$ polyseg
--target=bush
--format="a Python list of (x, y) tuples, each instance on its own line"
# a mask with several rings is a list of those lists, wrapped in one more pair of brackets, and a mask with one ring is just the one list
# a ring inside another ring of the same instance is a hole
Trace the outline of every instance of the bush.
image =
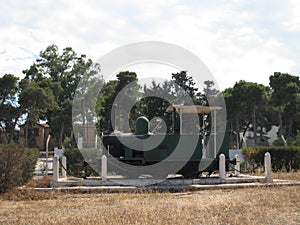
[(18, 146), (19, 145), (0, 145), (0, 165), (1, 163), (0, 172), (0, 193), (3, 193), (12, 188), (22, 185), (32, 178), (34, 174), (33, 174), (38, 157), (39, 153), (38, 149), (30, 149)]
[(285, 146), (285, 144), (283, 140), (281, 139), (283, 138), (277, 138), (277, 139), (273, 141), (272, 145), (275, 146)]
[(260, 147), (252, 147), (242, 148), (242, 153), (244, 156), (247, 162), (248, 163), (254, 167), (259, 166), (263, 166), (264, 164), (264, 156), (267, 151), (271, 154), (272, 170), (275, 172), (280, 171), (284, 171), (288, 172), (292, 170), (297, 171), (300, 167), (300, 147), (298, 146), (285, 146), (287, 147), (273, 146), (268, 147), (262, 146), (258, 146)]
[(65, 157), (66, 155), (67, 161), (67, 171), (68, 175), (79, 177), (94, 176), (98, 176), (99, 174), (89, 165), (96, 165), (96, 158), (101, 156), (102, 155), (100, 151), (101, 150), (93, 149), (82, 149), (80, 150), (76, 148), (71, 148), (73, 149), (65, 149), (64, 152)]

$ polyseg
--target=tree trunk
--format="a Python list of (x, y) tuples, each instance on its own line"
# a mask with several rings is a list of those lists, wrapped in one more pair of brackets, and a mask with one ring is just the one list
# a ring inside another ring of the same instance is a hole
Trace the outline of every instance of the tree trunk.
[(15, 121), (10, 132), (9, 139), (8, 140), (8, 144), (11, 144), (11, 142), (13, 139), (15, 128), (17, 124), (17, 122), (19, 118), (18, 116), (16, 119), (15, 117)]
[(62, 148), (63, 146), (63, 141), (64, 127), (64, 123), (62, 123), (60, 127), (60, 131), (59, 142), (59, 148)]
[(27, 147), (29, 146), (27, 146), (28, 142), (28, 134), (29, 126), (29, 122), (27, 119), (26, 124), (25, 135), (24, 146)]
[(239, 122), (237, 117), (236, 121), (236, 125), (237, 139), (237, 149), (240, 149), (241, 145), (240, 144), (240, 135)]
[(257, 143), (256, 144), (257, 137), (256, 122), (256, 107), (254, 107), (253, 112), (253, 127), (254, 141), (254, 147)]
[(232, 132), (233, 134), (233, 123), (231, 119), (230, 122), (230, 148), (233, 148), (234, 144), (233, 137)]
[(86, 141), (87, 139), (86, 132), (87, 134), (86, 129), (87, 129), (86, 126), (86, 117), (85, 113), (86, 115), (85, 106), (85, 102), (83, 99), (81, 106), (82, 104), (82, 130), (83, 140)]
[(290, 139), (292, 135), (292, 131), (293, 119), (291, 119), (289, 125), (288, 133), (287, 140), (289, 140)]
[(279, 125), (280, 135), (283, 135), (283, 126), (282, 115), (281, 108), (279, 105), (279, 116), (278, 114), (279, 118)]
[(240, 142), (240, 146), (242, 146), (242, 141), (243, 143), (244, 137), (245, 135), (247, 130), (249, 127), (251, 123), (249, 122), (245, 128), (243, 132), (242, 139)]

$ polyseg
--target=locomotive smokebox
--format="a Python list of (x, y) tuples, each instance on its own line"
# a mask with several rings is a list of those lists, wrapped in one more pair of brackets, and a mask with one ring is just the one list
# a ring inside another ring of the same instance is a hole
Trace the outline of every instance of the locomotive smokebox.
[(138, 118), (137, 117), (136, 124), (135, 135), (148, 135), (149, 133), (149, 121), (146, 117), (142, 116)]

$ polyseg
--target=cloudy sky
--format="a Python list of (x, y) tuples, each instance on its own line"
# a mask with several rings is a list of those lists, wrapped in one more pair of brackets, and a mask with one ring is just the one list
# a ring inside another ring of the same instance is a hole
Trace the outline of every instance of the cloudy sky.
[[(110, 51), (125, 44), (143, 41), (162, 41), (178, 45), (196, 54), (209, 68), (223, 89), (242, 79), (267, 85), (269, 76), (276, 71), (299, 75), (300, 67), (299, 59), (300, 45), (300, 1), (294, 0), (229, 0), (225, 1), (171, 0), (165, 1), (159, 0), (143, 1), (139, 0), (115, 1), (104, 1), (96, 0), (78, 1), (58, 0), (54, 1), (32, 0), (11, 0), (2, 2), (0, 9), (0, 76), (10, 72), (22, 78), (22, 70), (28, 68), (39, 54), (43, 50), (50, 44), (56, 44), (61, 49), (70, 46), (79, 54), (85, 54), (94, 61)], [(168, 71), (162, 68), (162, 76)], [(137, 71), (142, 73), (143, 69)]]

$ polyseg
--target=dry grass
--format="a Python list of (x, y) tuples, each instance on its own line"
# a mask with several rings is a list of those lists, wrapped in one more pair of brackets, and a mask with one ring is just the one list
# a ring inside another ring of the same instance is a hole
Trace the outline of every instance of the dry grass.
[(0, 197), (0, 224), (300, 224), (300, 186), (293, 186), (291, 187), (254, 188), (248, 189), (203, 191), (179, 193), (134, 193), (112, 194), (52, 194), (53, 196), (23, 199), (17, 198), (18, 201), (8, 198)]
[(16, 201), (0, 200), (0, 224), (209, 224), (300, 224), (300, 186), (293, 187), (263, 188), (251, 189), (203, 191), (188, 193), (150, 193), (136, 194), (132, 193), (122, 194), (59, 194), (57, 199), (31, 201), (31, 200)]
[(272, 175), (274, 179), (292, 180), (295, 180), (300, 181), (300, 172), (293, 172), (287, 173), (280, 172), (276, 173), (273, 173)]
[(50, 187), (50, 182), (53, 180), (53, 176), (44, 176), (41, 178), (34, 178), (28, 182), (25, 186), (27, 187), (36, 188), (46, 188)]

